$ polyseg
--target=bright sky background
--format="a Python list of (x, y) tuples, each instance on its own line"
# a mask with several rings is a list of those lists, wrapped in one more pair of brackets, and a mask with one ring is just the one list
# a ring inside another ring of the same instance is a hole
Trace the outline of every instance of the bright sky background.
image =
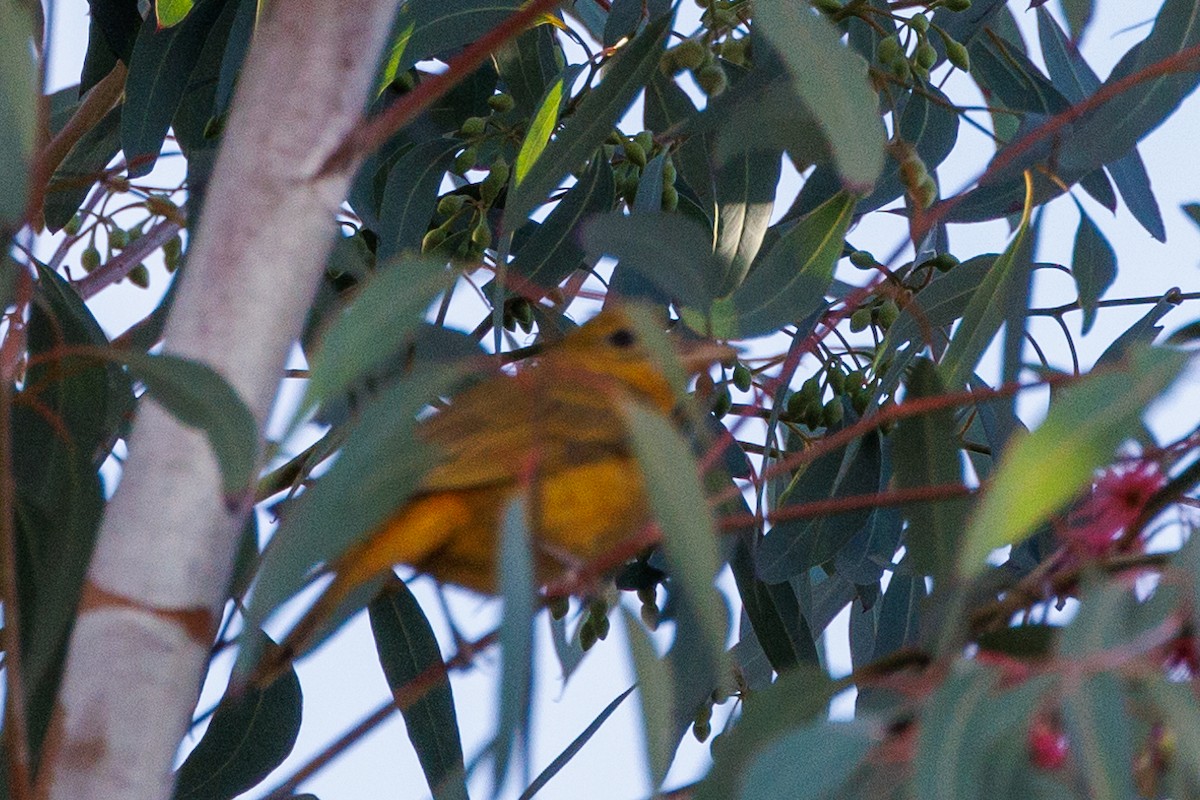
[[(1168, 243), (1156, 243), (1121, 206), (1116, 217), (1080, 192), (1076, 192), (1117, 251), (1120, 273), (1107, 298), (1159, 294), (1176, 285), (1190, 292), (1200, 289), (1200, 232), (1179, 210), (1180, 204), (1200, 199), (1200, 160), (1194, 156), (1195, 131), (1200, 130), (1200, 104), (1193, 95), (1170, 121), (1142, 143), (1141, 150), (1166, 223)], [(305, 722), (294, 752), (277, 775), (281, 780), (389, 696), (363, 614), (335, 641), (298, 665), (305, 692)], [(633, 682), (618, 616), (608, 640), (596, 646), (564, 687), (542, 617), (539, 621), (531, 769), (533, 776), (579, 734), (609, 701)], [(622, 800), (647, 796), (636, 695), (630, 697), (575, 759), (538, 796), (546, 798)], [(397, 714), (303, 787), (325, 800), (428, 797), (424, 779)], [(1102, 78), (1125, 50), (1144, 37), (1160, 3), (1097, 0), (1097, 14), (1081, 46), (1087, 59)], [(481, 655), (472, 671), (452, 678), (468, 763), (492, 735), (499, 664), (495, 651)], [(77, 84), (86, 44), (87, 0), (53, 0), (51, 89)], [(124, 285), (103, 293), (90, 305), (110, 334), (118, 333), (150, 311), (168, 282), (160, 265), (152, 265), (153, 288), (146, 292)], [(955, 191), (980, 171), (992, 151), (990, 140), (963, 124), (955, 153), (938, 172), (945, 192)], [(1048, 206), (1038, 260), (1069, 263), (1078, 215), (1071, 200), (1061, 199)], [(1196, 425), (1200, 388), (1191, 380), (1153, 415), (1150, 426), (1163, 438), (1181, 434)], [(1003, 248), (1008, 232), (1004, 222), (951, 227), (952, 251), (962, 259)], [(1148, 308), (1102, 310), (1097, 324), (1089, 338), (1077, 340), (1085, 367)], [(497, 603), (451, 590), (451, 607), (457, 623), (467, 638), (494, 629), (501, 609)], [(903, 222), (875, 213), (850, 238), (880, 256), (891, 252), (904, 235)], [(666, 786), (693, 781), (707, 770), (707, 749), (688, 736)], [(1074, 287), (1066, 275), (1040, 272), (1035, 294), (1041, 306), (1074, 301)], [(449, 653), (449, 633), (428, 579), (412, 583)], [(1035, 320), (1032, 327), (1044, 349), (1067, 364), (1059, 328), (1048, 320)], [(845, 613), (830, 630), (830, 657), (836, 670), (847, 670)], [(970, 82), (956, 73), (943, 88), (959, 103), (982, 102)], [(167, 158), (148, 180), (166, 186), (178, 183), (180, 160)], [(784, 211), (799, 188), (798, 177), (787, 165), (777, 210)], [(1010, 2), (1030, 42), (1037, 42), (1033, 15), (1025, 12), (1026, 0)], [(1163, 320), (1169, 332), (1198, 316), (1187, 304)], [(1045, 399), (1034, 394), (1022, 407), (1027, 419), (1036, 422)], [(219, 698), (222, 681), (214, 679), (199, 703), (205, 709)], [(679, 29), (689, 30), (699, 12), (685, 0)], [(471, 789), (478, 798), (486, 795), (488, 765), (484, 765)], [(625, 119), (630, 133), (640, 130), (640, 104)], [(835, 703), (835, 714), (851, 713), (853, 698)], [(847, 267), (839, 276), (861, 283), (863, 274)], [(718, 732), (730, 705), (718, 709), (713, 728)], [(1068, 320), (1077, 334), (1080, 314), (1072, 314)], [(1057, 0), (1046, 6), (1057, 14)], [(975, 117), (987, 125), (986, 113)]]

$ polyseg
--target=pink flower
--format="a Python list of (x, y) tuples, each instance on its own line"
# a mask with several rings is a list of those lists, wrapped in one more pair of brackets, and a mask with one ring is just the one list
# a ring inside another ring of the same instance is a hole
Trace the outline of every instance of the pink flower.
[(1097, 557), (1109, 553), (1125, 529), (1136, 521), (1149, 499), (1166, 484), (1166, 476), (1161, 473), (1157, 464), (1149, 461), (1138, 461), (1107, 468), (1095, 481), (1090, 495), (1081, 501), (1068, 517), (1065, 528), (1059, 532), (1071, 549), (1084, 556)]

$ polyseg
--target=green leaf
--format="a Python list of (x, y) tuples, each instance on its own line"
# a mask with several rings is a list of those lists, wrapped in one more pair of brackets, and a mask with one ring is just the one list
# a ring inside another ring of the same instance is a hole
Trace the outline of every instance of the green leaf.
[(914, 769), (914, 796), (934, 800), (954, 800), (977, 795), (985, 769), (992, 754), (992, 744), (1009, 732), (1023, 727), (1050, 684), (1049, 678), (1035, 678), (1005, 692), (996, 692), (998, 674), (973, 662), (958, 661), (943, 684), (930, 699), (921, 716)]
[(977, 289), (990, 273), (998, 256), (993, 253), (974, 257), (957, 265), (948, 273), (936, 275), (929, 285), (916, 294), (902, 312), (896, 323), (888, 330), (886, 341), (895, 348), (908, 341), (918, 341), (925, 343), (925, 336), (933, 336), (933, 343), (943, 343), (945, 338), (939, 338), (939, 328), (949, 326), (963, 315)]
[(720, 663), (724, 651), (724, 612), (719, 594), (712, 585), (720, 564), (716, 526), (701, 483), (698, 465), (689, 444), (664, 416), (634, 403), (627, 403), (622, 409), (632, 448), (644, 477), (651, 508), (662, 531), (662, 546), (675, 590), (685, 594), (710, 649), (704, 656), (712, 663)]
[(514, 748), (519, 746), (518, 760), (527, 763), (530, 731), (531, 697), (533, 682), (533, 638), (532, 623), (536, 608), (537, 581), (534, 572), (532, 540), (525, 496), (519, 496), (508, 505), (504, 513), (496, 566), (501, 593), (504, 599), (504, 612), (500, 628), (501, 664), (500, 693), (496, 734), (493, 740), (493, 786), (503, 786)]
[(627, 215), (612, 212), (585, 222), (582, 233), (583, 245), (589, 256), (596, 259), (606, 254), (617, 259), (620, 267), (635, 270), (661, 290), (691, 308), (707, 312), (716, 296), (719, 266), (712, 254), (710, 234), (692, 220), (677, 214), (661, 213), (643, 213)]
[(37, 114), (37, 75), (30, 44), (34, 31), (32, 16), (22, 4), (10, 0), (0, 4), (0, 230), (23, 218), (28, 192), (28, 172), (32, 164)]
[(515, 106), (523, 116), (533, 117), (540, 102), (561, 71), (556, 59), (562, 52), (557, 42), (555, 28), (550, 25), (539, 25), (524, 32), (498, 49), (494, 56), (499, 74), (506, 92), (514, 98)]
[(529, 128), (519, 150), (513, 170), (513, 187), (517, 186), (523, 181), (546, 147), (557, 125), (559, 112), (562, 105), (564, 90), (564, 80), (561, 76), (547, 89), (530, 123)]
[[(1074, 45), (1070, 42), (1051, 14), (1040, 6), (1037, 10), (1039, 38), (1050, 77), (1071, 103), (1079, 103), (1095, 92), (1102, 83)], [(1109, 170), (1133, 216), (1159, 241), (1165, 241), (1165, 227), (1142, 160), (1135, 148), (1126, 156), (1109, 164)], [(1115, 197), (1106, 206), (1115, 211)], [(1103, 172), (1099, 170), (1089, 174), (1103, 177)], [(1081, 181), (1086, 189), (1087, 177)]]
[[(404, 582), (393, 578), (369, 606), (370, 622), (380, 662), (389, 686), (400, 705), (408, 736), (417, 754), (434, 800), (466, 800), (467, 795), (464, 760), (452, 690), (438, 643), (427, 617)], [(443, 670), (443, 674), (415, 701), (405, 702), (411, 683), (432, 670)]]
[[(784, 520), (775, 525), (759, 545), (757, 559), (759, 576), (770, 583), (782, 583), (817, 566), (827, 563), (870, 522), (873, 510), (868, 507), (837, 513), (832, 512), (813, 519)], [(880, 438), (869, 433), (853, 447), (836, 450), (807, 464), (781, 501), (780, 510), (810, 502), (859, 496), (878, 491), (880, 487), (881, 457)]]
[[(427, 447), (415, 437), (416, 418), (428, 402), (462, 378), (468, 370), (467, 364), (433, 364), (416, 367), (411, 373), (386, 389), (365, 409), (356, 425), (351, 429), (333, 467), (296, 500), (265, 553), (255, 589), (246, 612), (246, 628), (261, 627), (273, 610), (305, 585), (314, 565), (327, 563), (370, 534), (406, 501), (427, 471), (432, 459)], [(250, 646), (243, 646), (238, 655), (237, 674), (244, 676), (257, 661), (259, 653)], [(324, 631), (332, 631), (358, 608), (349, 601), (334, 614)], [(364, 589), (363, 604), (371, 597)]]
[(1026, 208), (1015, 235), (1005, 250), (993, 263), (987, 275), (974, 292), (941, 362), (942, 371), (946, 386), (953, 390), (965, 386), (984, 352), (1003, 324), (1009, 305), (1008, 299), (1013, 292), (1024, 287), (1014, 267), (1018, 262), (1028, 239), (1031, 208)]
[(389, 258), (409, 250), (419, 250), (424, 236), (429, 228), (442, 179), (453, 162), (455, 153), (461, 146), (459, 142), (443, 139), (434, 139), (417, 145), (405, 153), (388, 172), (379, 215), (379, 258)]
[(1098, 301), (1112, 284), (1118, 274), (1115, 252), (1093, 221), (1081, 208), (1080, 222), (1075, 238), (1071, 266), (1071, 271), (1077, 287), (1080, 308), (1083, 312), (1082, 333), (1086, 335), (1095, 322)]
[(622, 605), (621, 609), (637, 680), (646, 750), (649, 784), (656, 789), (660, 786), (674, 757), (677, 742), (671, 722), (674, 715), (674, 687), (671, 671), (666, 663), (659, 658), (653, 643), (642, 627), (641, 622)]
[(154, 4), (159, 29), (168, 28), (179, 23), (188, 15), (194, 5), (193, 0), (156, 0)]
[(519, 796), (518, 800), (531, 800), (554, 776), (558, 774), (583, 747), (632, 692), (637, 688), (636, 684), (615, 697), (580, 734), (555, 758)]
[(30, 353), (49, 356), (46, 361), (29, 365), (25, 378), (25, 390), (56, 417), (70, 434), (69, 444), (97, 466), (106, 458), (115, 437), (127, 429), (127, 417), (133, 409), (134, 401), (128, 376), (115, 364), (94, 363), (83, 367), (67, 363), (56, 357), (55, 348), (77, 345), (107, 349), (108, 340), (96, 319), (75, 290), (60, 275), (37, 261), (38, 276), (29, 326)]
[(1061, 509), (1091, 480), (1095, 470), (1111, 459), (1114, 451), (1138, 422), (1147, 405), (1162, 394), (1177, 377), (1188, 360), (1185, 353), (1157, 348), (1131, 353), (1123, 368), (1115, 368), (1090, 375), (1060, 392), (1041, 426), (1034, 433), (1015, 439), (1001, 457), (992, 481), (975, 509), (964, 538), (958, 561), (959, 573), (968, 577), (982, 570), (987, 554), (996, 548), (1021, 541)]
[[(894, 443), (895, 477), (897, 488), (904, 489), (962, 483), (962, 460), (958, 442), (958, 426), (952, 409), (948, 408), (902, 419), (896, 429)], [(934, 576), (936, 581), (949, 575), (953, 570), (968, 508), (964, 498), (907, 504), (904, 510), (909, 522), (905, 538), (910, 563), (918, 573)], [(945, 392), (936, 365), (924, 358), (917, 360), (910, 369), (905, 402), (939, 396)]]
[(729, 295), (746, 278), (752, 263), (758, 255), (770, 222), (781, 167), (780, 152), (756, 150), (739, 154), (723, 163), (715, 174), (717, 225), (715, 256), (725, 269), (717, 288), (717, 296)]
[(819, 309), (832, 282), (834, 268), (843, 251), (844, 238), (852, 218), (856, 200), (852, 194), (843, 191), (803, 218), (780, 238), (732, 296), (737, 313), (737, 327), (740, 337), (750, 338), (770, 333)]
[[(714, 203), (712, 169), (709, 159), (706, 137), (703, 132), (695, 132), (687, 136), (671, 153), (678, 172), (676, 187), (685, 187), (695, 198), (704, 214), (711, 223)], [(647, 130), (664, 131), (676, 125), (683, 125), (698, 113), (691, 99), (671, 76), (655, 70), (645, 88), (644, 103), (644, 125)]]
[(1132, 721), (1126, 709), (1126, 694), (1121, 678), (1112, 673), (1097, 673), (1089, 676), (1063, 698), (1063, 711), (1073, 755), (1081, 770), (1088, 788), (1088, 797), (1097, 800), (1117, 800), (1139, 796), (1134, 785), (1131, 766), (1133, 761)]
[(1094, 368), (1105, 367), (1121, 363), (1130, 349), (1150, 346), (1164, 328), (1157, 323), (1179, 303), (1178, 299), (1170, 291), (1161, 298), (1140, 318), (1110, 344), (1095, 362)]
[(1172, 740), (1182, 756), (1178, 760), (1191, 774), (1193, 780), (1200, 780), (1200, 711), (1187, 683), (1171, 683), (1163, 676), (1147, 675), (1142, 682), (1153, 704), (1168, 723)]
[(422, 321), (424, 313), (439, 293), (447, 289), (454, 279), (442, 261), (423, 257), (400, 258), (378, 269), (360, 288), (352, 304), (335, 319), (324, 336), (321, 347), (313, 359), (304, 401), (298, 406), (290, 431), (316, 407), (341, 395), (397, 354), (411, 338)]
[(17, 393), (11, 411), (13, 507), (16, 536), (16, 574), (21, 612), (21, 651), (30, 747), (35, 760), (41, 751), (54, 711), (68, 644), (104, 506), (104, 491), (90, 454), (23, 402), (22, 393)]
[(546, 291), (557, 285), (583, 264), (585, 252), (578, 235), (579, 226), (586, 217), (611, 210), (614, 202), (615, 187), (611, 165), (605, 159), (595, 159), (591, 167), (567, 193), (541, 224), (537, 226), (517, 251), (509, 267), (509, 274), (525, 279), (522, 291), (526, 293)]
[(606, 137), (657, 68), (664, 41), (674, 17), (667, 15), (647, 25), (640, 35), (622, 49), (598, 86), (586, 95), (562, 130), (545, 148), (521, 181), (508, 195), (502, 227), (508, 231), (515, 230), (536, 207), (546, 201), (548, 195), (571, 172), (579, 169)]
[(281, 763), (291, 752), (300, 728), (302, 700), (300, 683), (294, 670), (289, 667), (266, 688), (246, 687), (236, 696), (227, 695), (216, 710), (204, 735), (177, 771), (173, 800), (230, 800), (255, 786)]
[(760, 579), (756, 573), (753, 555), (750, 546), (739, 536), (730, 564), (744, 610), (759, 644), (773, 669), (782, 674), (802, 664), (818, 664), (819, 659), (813, 635), (802, 613), (794, 591), (789, 583), (769, 583)]
[(837, 30), (807, 6), (782, 0), (761, 0), (755, 4), (755, 27), (783, 58), (796, 97), (816, 119), (823, 131), (838, 172), (847, 188), (859, 194), (867, 193), (881, 172), (884, 161), (885, 131), (877, 110), (878, 100), (867, 79), (867, 66), (863, 59), (842, 45)]
[(518, 0), (458, 0), (450, 4), (441, 0), (408, 0), (401, 7), (392, 28), (392, 44), (386, 58), (379, 86), (384, 88), (399, 74), (423, 59), (439, 56), (473, 41), (487, 33), (505, 20), (523, 4)]
[(829, 701), (837, 686), (819, 667), (802, 665), (796, 669), (779, 675), (772, 685), (745, 698), (744, 709), (736, 726), (721, 736), (720, 744), (713, 747), (713, 768), (695, 790), (696, 800), (724, 800), (738, 796), (747, 767), (755, 761), (760, 753), (790, 731), (807, 726), (827, 714)]
[(147, 18), (136, 40), (125, 86), (126, 97), (121, 120), (121, 139), (131, 178), (144, 176), (153, 169), (169, 127), (183, 99), (191, 75), (199, 60), (210, 31), (224, 7), (224, 0), (200, 0), (193, 11), (178, 25), (160, 31), (154, 16)]
[[(618, 263), (608, 281), (608, 294), (627, 302), (634, 301), (665, 306), (671, 302), (672, 296), (663, 287), (648, 279), (631, 263)], [(665, 156), (661, 153), (651, 159), (642, 170), (630, 211), (633, 216), (647, 215), (662, 216), (663, 174)]]
[(237, 393), (220, 374), (205, 364), (172, 355), (150, 355), (124, 351), (112, 351), (111, 358), (125, 364), (156, 401), (181, 422), (205, 432), (222, 473), (222, 488), (228, 497), (239, 497), (248, 490), (258, 465), (258, 427), (253, 415)]
[(828, 796), (845, 783), (874, 743), (868, 723), (863, 722), (847, 723), (833, 723), (821, 721), (785, 733), (763, 749), (747, 767), (739, 796), (744, 800), (761, 798), (786, 797), (801, 800)]
[[(1090, 171), (1089, 167), (1113, 161), (1127, 154), (1138, 142), (1161, 124), (1194, 89), (1200, 76), (1197, 71), (1171, 71), (1159, 75), (1115, 96), (1073, 123), (1068, 145), (1060, 155), (1062, 166), (1070, 173)], [(1128, 51), (1105, 81), (1104, 86), (1109, 86), (1126, 77), (1200, 43), (1200, 7), (1192, 0), (1166, 0), (1157, 14), (1154, 26), (1147, 37)]]

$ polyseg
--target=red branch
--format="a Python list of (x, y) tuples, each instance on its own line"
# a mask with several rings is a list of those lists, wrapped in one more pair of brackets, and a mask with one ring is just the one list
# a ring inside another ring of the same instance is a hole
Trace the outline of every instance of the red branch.
[[(1187, 70), (1200, 56), (1200, 43), (1145, 67), (1111, 84), (1103, 85), (1091, 96), (1057, 114), (1023, 137), (1013, 142), (998, 152), (976, 182), (978, 186), (1010, 167), (1019, 157), (1041, 141), (1053, 135), (1080, 118), (1123, 93), (1148, 80)], [(933, 227), (958, 205), (967, 194), (963, 192), (938, 204), (920, 216), (920, 220), (913, 228), (913, 241), (921, 241)]]

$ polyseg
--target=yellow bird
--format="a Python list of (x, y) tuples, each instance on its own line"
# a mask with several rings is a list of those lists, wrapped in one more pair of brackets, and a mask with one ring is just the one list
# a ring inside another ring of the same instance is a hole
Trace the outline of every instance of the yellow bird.
[[(438, 461), (423, 479), (416, 493), (381, 527), (326, 568), (335, 578), (274, 653), (273, 665), (260, 665), (259, 676), (269, 675), (311, 644), (310, 639), (353, 590), (404, 563), (441, 581), (491, 595), (496, 589), (496, 556), (503, 513), (516, 496), (526, 492), (538, 579), (544, 583), (563, 576), (611, 551), (651, 521), (640, 469), (630, 449), (620, 405), (624, 401), (639, 402), (668, 415), (676, 406), (676, 395), (626, 310), (609, 308), (550, 347), (514, 375), (496, 374), (459, 393), (445, 409), (418, 424), (418, 436), (433, 446)], [(676, 346), (681, 363), (691, 371), (732, 356), (731, 348), (709, 344)]]

